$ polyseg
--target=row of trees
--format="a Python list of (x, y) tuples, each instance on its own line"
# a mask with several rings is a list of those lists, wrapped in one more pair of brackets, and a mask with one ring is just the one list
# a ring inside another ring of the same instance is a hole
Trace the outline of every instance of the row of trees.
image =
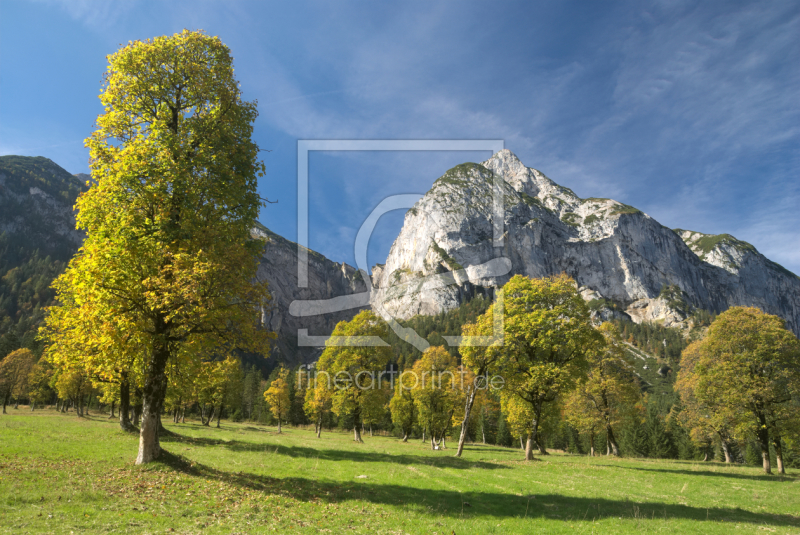
[[(729, 463), (733, 460), (731, 449), (754, 439), (761, 449), (765, 471), (770, 472), (770, 445), (775, 453), (779, 471), (784, 472), (783, 442), (797, 443), (799, 422), (800, 352), (797, 339), (778, 318), (751, 308), (733, 308), (717, 317), (704, 340), (690, 344), (672, 364), (684, 361), (677, 384), (681, 402), (665, 409), (653, 400), (647, 404), (618, 328), (608, 322), (596, 328), (590, 322), (588, 308), (576, 291), (574, 282), (565, 276), (534, 280), (516, 275), (498, 293), (498, 300), (482, 315), (462, 328), (464, 336), (475, 343), (460, 347), (460, 361), (442, 347), (433, 346), (400, 375), (392, 390), (388, 383), (366, 386), (350, 379), (380, 377), (390, 359), (389, 348), (366, 346), (329, 346), (317, 365), (315, 385), (306, 392), (306, 411), (320, 430), (326, 410), (351, 423), (355, 441), (361, 441), (362, 427), (380, 421), (386, 408), (405, 441), (414, 428), (430, 437), (432, 448), (441, 447), (452, 426), (461, 425), (457, 456), (475, 422), (473, 411), (482, 419), (494, 398), (499, 400), (505, 434), (524, 437), (526, 459), (532, 458), (534, 448), (545, 454), (545, 441), (539, 437), (541, 424), (549, 419), (551, 430), (565, 424), (585, 437), (593, 454), (596, 439), (601, 437), (611, 455), (621, 454), (617, 431), (623, 428), (632, 454), (675, 457), (699, 450), (707, 459), (716, 441)], [(362, 312), (353, 321), (339, 324), (333, 334), (340, 336), (387, 336), (387, 326), (370, 312)], [(502, 388), (494, 392), (485, 384), (489, 377), (502, 378)], [(492, 338), (499, 324), (503, 333), (502, 340)]]
[[(595, 328), (587, 321), (570, 279), (563, 277), (535, 280), (516, 277), (499, 292), (496, 304), (462, 329), (465, 336), (492, 334), (497, 309), (503, 306), (503, 344), (461, 346), (461, 361), (440, 346), (433, 346), (402, 373), (390, 372), (391, 348), (370, 346), (331, 346), (326, 349), (313, 372), (277, 368), (266, 382), (256, 368), (245, 372), (233, 358), (202, 363), (190, 376), (171, 369), (165, 405), (177, 422), (192, 406), (206, 426), (226, 410), (229, 416), (277, 423), (314, 424), (319, 435), (325, 426), (350, 426), (356, 441), (362, 441), (362, 429), (393, 428), (405, 440), (415, 434), (429, 440), (432, 448), (444, 448), (451, 432), (461, 426), (460, 443), (471, 438), (509, 446), (521, 436), (527, 459), (551, 446), (593, 454), (599, 445), (615, 456), (624, 451), (639, 456), (690, 458), (699, 453), (707, 459), (717, 446), (727, 462), (751, 457), (750, 441), (757, 446), (766, 472), (770, 470), (770, 451), (780, 472), (786, 471), (784, 449), (796, 446), (798, 435), (798, 397), (800, 348), (796, 337), (784, 328), (782, 320), (754, 309), (734, 308), (718, 316), (705, 338), (684, 349), (676, 387), (681, 400), (672, 407), (661, 407), (663, 398), (645, 399), (619, 331), (609, 322)], [(56, 369), (23, 348), (0, 362), (0, 392), (5, 403), (27, 395), (33, 403), (52, 399), (48, 386), (81, 413), (87, 394), (120, 409), (120, 421), (132, 425), (121, 401), (120, 386), (70, 369)], [(368, 311), (337, 325), (335, 336), (388, 336), (388, 325)], [(487, 382), (486, 375), (504, 378), (494, 389)], [(584, 341), (569, 346), (568, 339)]]
[[(405, 441), (415, 426), (430, 438), (432, 448), (443, 447), (453, 425), (461, 425), (456, 455), (461, 455), (471, 427), (484, 405), (491, 402), (491, 392), (497, 392), (510, 434), (525, 437), (526, 459), (532, 458), (534, 447), (544, 453), (546, 448), (538, 432), (551, 407), (562, 407), (572, 426), (590, 436), (590, 442), (601, 431), (607, 439), (614, 454), (620, 453), (613, 429), (626, 419), (634, 418), (641, 403), (640, 391), (616, 328), (608, 323), (597, 329), (592, 326), (588, 307), (578, 293), (573, 281), (565, 276), (537, 279), (515, 276), (499, 291), (497, 301), (473, 322), (462, 327), (467, 344), (460, 346), (461, 362), (443, 347), (433, 346), (393, 381), (382, 381), (391, 357), (390, 347), (332, 345), (326, 348), (316, 367), (316, 375), (306, 394), (306, 410), (319, 429), (326, 410), (351, 422), (355, 441), (361, 442), (361, 427), (380, 421), (387, 406), (394, 424), (401, 430)], [(387, 337), (387, 325), (369, 311), (363, 311), (350, 322), (339, 323), (333, 334), (339, 337), (372, 336)], [(503, 336), (494, 337), (498, 325)]]

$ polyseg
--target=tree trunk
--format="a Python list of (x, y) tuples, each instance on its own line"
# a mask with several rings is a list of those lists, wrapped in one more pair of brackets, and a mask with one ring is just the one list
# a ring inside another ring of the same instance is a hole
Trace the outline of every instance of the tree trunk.
[(217, 428), (220, 428), (220, 422), (221, 416), (223, 409), (223, 405), (221, 404), (219, 408), (219, 411), (217, 415)]
[(408, 439), (408, 432), (406, 431), (404, 431), (404, 435), (402, 441), (404, 443), (406, 443)]
[(127, 376), (123, 374), (120, 384), (120, 403), (118, 412), (119, 416), (119, 423), (120, 427), (123, 431), (130, 432), (137, 431), (130, 419), (130, 385), (128, 381)]
[(186, 407), (183, 407), (181, 414), (181, 423), (185, 423), (185, 417)]
[(35, 401), (33, 400), (31, 400), (31, 412), (33, 412), (35, 408)]
[(525, 449), (525, 461), (529, 461), (534, 459), (533, 454), (533, 434), (529, 433), (525, 446), (524, 451)]
[(430, 441), (431, 443), (431, 450), (435, 450), (437, 445), (437, 444), (434, 433), (431, 433)]
[(320, 416), (318, 421), (317, 424), (316, 434), (317, 438), (320, 438), (321, 436), (322, 424), (322, 416)]
[(782, 451), (782, 443), (781, 436), (777, 432), (773, 432), (772, 439), (776, 454), (776, 458), (777, 470), (779, 474), (783, 475), (786, 473), (784, 467)]
[(709, 456), (707, 451), (705, 451), (704, 456), (703, 462), (707, 462)]
[(482, 442), (485, 446), (486, 444), (485, 423), (485, 414), (482, 414), (481, 423)]
[(112, 400), (111, 405), (110, 414), (109, 419), (114, 419), (115, 417), (115, 400)]
[(161, 347), (156, 347), (153, 352), (151, 361), (145, 371), (145, 380), (142, 394), (143, 410), (141, 425), (139, 450), (135, 464), (143, 464), (155, 460), (162, 453), (158, 436), (159, 420), (167, 387), (167, 381), (165, 370), (169, 354), (169, 348), (165, 344)]
[(523, 435), (520, 435), (520, 442), (521, 448), (524, 452), (525, 448), (525, 441)]
[(362, 436), (361, 438), (360, 427), (357, 423), (353, 428), (354, 432), (354, 441), (358, 443), (363, 443)]
[(539, 440), (538, 427), (541, 414), (541, 403), (539, 406), (534, 408), (534, 416), (532, 420), (532, 424), (531, 431), (528, 438), (528, 443), (526, 446), (526, 460), (533, 460), (532, 447), (535, 442), (543, 456), (546, 452)]
[(422, 434), (422, 443), (424, 444), (426, 440), (426, 431), (427, 430), (423, 429)]
[(278, 433), (281, 434), (282, 432), (281, 422), (281, 418), (279, 416), (278, 421)]
[(594, 431), (590, 431), (590, 456), (593, 457), (595, 456), (595, 435)]
[[(477, 390), (474, 386), (468, 387), (468, 394), (466, 397), (464, 418), (462, 424), (456, 455), (454, 456), (461, 457), (466, 439), (470, 415), (474, 402)], [(424, 440), (424, 432), (423, 434), (423, 442)]]
[(732, 459), (731, 455), (729, 442), (725, 439), (721, 439), (721, 448), (723, 452), (725, 458), (725, 462), (726, 464), (730, 464), (732, 463)]
[(606, 426), (607, 436), (607, 443), (613, 456), (620, 456), (619, 449), (612, 427), (609, 425)]
[(441, 449), (447, 449), (446, 442), (446, 434), (443, 434), (441, 440), (442, 444)]
[(759, 426), (756, 435), (761, 451), (763, 469), (765, 474), (772, 474), (769, 452), (769, 432), (766, 423), (766, 419), (763, 415), (759, 415)]
[(8, 400), (8, 396), (3, 396), (3, 403), (2, 414), (7, 414), (6, 408), (7, 406)]
[(213, 405), (210, 407), (206, 408), (205, 413), (205, 420), (203, 424), (204, 425), (208, 427), (214, 416), (214, 407)]
[(539, 451), (541, 455), (549, 455), (544, 445), (544, 439), (545, 438), (540, 435), (538, 435), (536, 443)]
[(373, 437), (373, 432), (372, 423), (370, 423), (369, 428), (369, 436), (372, 437)]

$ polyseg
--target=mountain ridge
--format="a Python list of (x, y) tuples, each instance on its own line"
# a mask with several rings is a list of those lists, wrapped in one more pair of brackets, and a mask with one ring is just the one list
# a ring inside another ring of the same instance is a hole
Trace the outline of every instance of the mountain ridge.
[[(754, 246), (727, 234), (714, 235), (665, 227), (639, 209), (608, 198), (579, 198), (571, 189), (561, 186), (536, 169), (526, 167), (509, 151), (501, 151), (485, 162), (461, 164), (445, 172), (410, 210), (385, 262), (372, 267), (370, 305), (379, 312), (404, 320), (419, 314), (433, 315), (450, 310), (478, 295), (488, 296), (512, 275), (545, 276), (565, 272), (577, 280), (581, 292), (599, 318), (658, 322), (666, 326), (686, 327), (693, 310), (719, 311), (738, 304), (753, 305), (784, 318), (795, 333), (800, 333), (800, 277), (760, 254)], [(25, 253), (0, 273), (0, 317), (0, 348), (32, 342), (42, 307), (52, 303), (54, 295), (48, 287), (82, 243), (83, 235), (74, 229), (74, 201), (86, 187), (87, 175), (72, 175), (47, 158), (7, 156), (0, 158), (0, 251), (8, 262), (11, 250)], [(300, 344), (299, 331), (312, 336), (329, 336), (337, 322), (350, 319), (365, 306), (322, 315), (293, 315), (291, 305), (296, 302), (329, 300), (370, 291), (358, 270), (309, 249), (308, 287), (300, 288), (297, 283), (297, 245), (256, 222), (252, 234), (265, 241), (258, 277), (268, 280), (274, 301), (262, 313), (262, 321), (279, 336), (268, 352), (276, 360), (306, 364), (318, 358), (321, 347)], [(505, 205), (503, 249), (493, 248), (493, 182), (496, 175), (502, 176), (502, 194)], [(508, 274), (487, 277), (486, 264), (499, 258), (507, 259), (511, 268)], [(4, 337), (13, 330), (16, 342)]]
[[(524, 166), (512, 152), (504, 149), (480, 164), (463, 164), (447, 171), (406, 215), (402, 228), (389, 253), (386, 263), (373, 271), (372, 306), (402, 320), (417, 314), (435, 314), (455, 307), (474, 291), (491, 291), (514, 274), (538, 277), (566, 272), (578, 282), (585, 299), (605, 299), (621, 304), (625, 314), (635, 321), (662, 321), (667, 325), (684, 326), (689, 312), (696, 309), (718, 312), (737, 305), (755, 306), (784, 318), (793, 332), (800, 333), (800, 278), (760, 254), (752, 245), (729, 236), (668, 229), (640, 210), (612, 199), (578, 197), (573, 191), (552, 181), (538, 170)], [(504, 220), (504, 244), (502, 250), (492, 248), (492, 184), (495, 173), (503, 178)], [(458, 267), (480, 265), (499, 257), (509, 258), (513, 266), (507, 275), (460, 281)], [(430, 283), (430, 276), (451, 271), (454, 283), (446, 287)], [(668, 299), (660, 295), (665, 287), (676, 287), (681, 295)], [(682, 302), (686, 311), (669, 305)]]

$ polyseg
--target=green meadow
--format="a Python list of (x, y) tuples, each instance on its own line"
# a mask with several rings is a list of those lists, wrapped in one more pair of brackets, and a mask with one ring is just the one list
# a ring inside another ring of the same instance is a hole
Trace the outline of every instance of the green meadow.
[(162, 439), (163, 454), (156, 463), (134, 466), (139, 437), (121, 432), (116, 422), (96, 413), (84, 418), (48, 410), (30, 412), (22, 407), (0, 417), (0, 533), (184, 533), (380, 533), (384, 534), (633, 533), (800, 533), (800, 479), (798, 475), (764, 476), (758, 467), (728, 466), (718, 463), (578, 456), (556, 453), (526, 463), (520, 450), (475, 444), (467, 447), (462, 459), (453, 457), (454, 450), (434, 451), (417, 439), (404, 443), (393, 437), (365, 436), (365, 444), (353, 444), (350, 433), (324, 432), (319, 440), (310, 429), (287, 428), (279, 435), (276, 428), (224, 422), (219, 430), (195, 423), (165, 424), (171, 434)]

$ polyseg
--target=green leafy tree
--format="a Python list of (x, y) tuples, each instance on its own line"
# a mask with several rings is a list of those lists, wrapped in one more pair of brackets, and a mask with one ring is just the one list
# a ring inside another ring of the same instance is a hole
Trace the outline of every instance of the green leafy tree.
[[(388, 381), (383, 380), (382, 375), (391, 356), (391, 348), (387, 346), (349, 345), (328, 345), (323, 352), (317, 364), (317, 380), (330, 379), (325, 381), (331, 390), (332, 410), (339, 418), (349, 418), (352, 422), (355, 442), (363, 442), (361, 431), (364, 415), (372, 412), (375, 406), (384, 407), (387, 402), (387, 391)], [(370, 336), (385, 339), (389, 333), (387, 324), (370, 311), (362, 311), (349, 322), (339, 322), (333, 332), (333, 336), (342, 337)], [(353, 339), (354, 345), (358, 341)]]
[(495, 443), (500, 446), (511, 447), (513, 440), (507, 421), (506, 414), (501, 412), (500, 416), (498, 420), (498, 425)]
[(80, 368), (73, 368), (71, 369), (60, 369), (54, 377), (54, 385), (59, 397), (63, 400), (70, 400), (78, 416), (84, 416), (84, 411), (86, 398), (95, 392), (91, 381), (87, 374)]
[(314, 421), (316, 434), (318, 438), (321, 436), (322, 427), (324, 418), (331, 410), (331, 398), (332, 390), (328, 388), (328, 385), (322, 382), (315, 381), (307, 387), (305, 391), (305, 399), (303, 407), (309, 419)]
[[(499, 365), (506, 382), (505, 390), (527, 405), (530, 422), (526, 447), (526, 459), (531, 460), (533, 443), (539, 443), (538, 434), (543, 409), (563, 392), (567, 391), (586, 370), (586, 356), (602, 343), (602, 336), (592, 327), (588, 308), (578, 292), (575, 282), (565, 275), (540, 279), (532, 279), (516, 275), (501, 290), (505, 309), (503, 357)], [(511, 425), (513, 413), (506, 409)]]
[(617, 329), (612, 323), (603, 323), (598, 330), (603, 336), (604, 343), (596, 346), (596, 350), (587, 353), (588, 369), (587, 374), (578, 382), (577, 387), (568, 397), (565, 407), (568, 420), (578, 430), (589, 435), (592, 455), (594, 454), (594, 438), (601, 431), (605, 431), (607, 441), (613, 455), (618, 456), (620, 452), (614, 429), (634, 414), (641, 402), (641, 397), (638, 380), (632, 371), (632, 367)]
[(458, 399), (457, 391), (455, 387), (457, 370), (455, 359), (443, 346), (435, 346), (425, 350), (421, 358), (414, 363), (412, 370), (414, 381), (411, 392), (414, 403), (414, 408), (421, 426), (428, 430), (431, 442), (431, 449), (436, 449), (450, 427)]
[(137, 465), (155, 460), (161, 451), (158, 438), (159, 420), (168, 384), (166, 372), (168, 362), (191, 362), (209, 354), (222, 354), (236, 347), (264, 352), (269, 336), (257, 326), (258, 311), (269, 298), (265, 283), (254, 282), (261, 242), (249, 235), (262, 202), (256, 191), (257, 177), (264, 173), (256, 144), (251, 141), (252, 125), (257, 115), (255, 103), (242, 101), (229, 50), (218, 38), (187, 30), (176, 35), (132, 42), (108, 57), (109, 63), (100, 97), (105, 112), (97, 118), (97, 129), (87, 140), (94, 185), (78, 198), (78, 227), (88, 234), (81, 250), (55, 285), (61, 305), (50, 310), (45, 333), (52, 356), (84, 362), (92, 358), (103, 374), (115, 369), (143, 369), (142, 388), (143, 412)]
[(402, 441), (407, 442), (409, 436), (417, 419), (413, 398), (411, 392), (410, 375), (405, 375), (402, 380), (396, 383), (394, 393), (390, 401), (390, 409), (392, 421), (402, 431), (403, 435)]
[(486, 341), (490, 340), (496, 330), (503, 328), (500, 323), (504, 312), (503, 294), (499, 292), (497, 301), (472, 323), (465, 324), (462, 329), (462, 335), (467, 342), (459, 347), (463, 367), (472, 374), (472, 380), (464, 382), (464, 411), (456, 456), (461, 456), (466, 439), (469, 422), (476, 398), (481, 387), (485, 389), (488, 385), (476, 382), (474, 378), (485, 381), (487, 376), (495, 372), (503, 354), (503, 340), (496, 340), (487, 345)]
[(273, 417), (277, 418), (278, 426), (278, 433), (282, 433), (282, 421), (286, 419), (290, 409), (291, 404), (291, 400), (289, 384), (289, 370), (281, 368), (276, 378), (271, 382), (269, 387), (264, 393), (265, 400), (268, 404)]
[(701, 376), (698, 372), (697, 364), (702, 355), (702, 343), (695, 341), (683, 350), (681, 357), (681, 368), (678, 372), (675, 388), (680, 397), (680, 407), (673, 407), (670, 414), (670, 418), (679, 423), (684, 429), (688, 430), (691, 440), (706, 453), (706, 460), (712, 444), (718, 439), (727, 464), (732, 463), (731, 446), (733, 439), (732, 435), (736, 426), (736, 415), (732, 413), (723, 398), (715, 398), (707, 396), (702, 396), (702, 400), (695, 395)]
[(262, 372), (255, 366), (253, 366), (245, 373), (242, 397), (242, 405), (245, 419), (252, 420), (258, 420), (260, 408), (263, 405), (261, 396), (264, 390), (261, 386), (263, 379)]
[(53, 375), (53, 369), (49, 362), (44, 359), (40, 359), (32, 368), (29, 374), (28, 381), (28, 392), (31, 402), (31, 410), (34, 410), (36, 403), (43, 404), (52, 399), (55, 393), (51, 386)]
[(700, 403), (715, 403), (721, 400), (728, 414), (736, 423), (736, 431), (741, 438), (753, 436), (759, 445), (764, 473), (771, 473), (770, 454), (770, 435), (774, 443), (779, 472), (784, 473), (780, 434), (783, 427), (793, 428), (800, 416), (797, 411), (789, 409), (800, 392), (800, 342), (796, 336), (785, 328), (785, 322), (780, 318), (749, 307), (733, 307), (718, 316), (709, 328), (708, 335), (697, 346), (698, 358), (694, 368), (698, 376), (694, 395)]
[(31, 372), (36, 361), (35, 355), (27, 348), (22, 348), (14, 351), (7, 355), (4, 359), (0, 360), (0, 396), (2, 399), (2, 413), (6, 415), (6, 408), (12, 397), (16, 400), (17, 405), (20, 398), (28, 395), (28, 380)]
[(649, 442), (649, 455), (654, 458), (676, 458), (677, 454), (674, 441), (664, 419), (655, 406), (651, 405), (648, 409), (646, 424), (646, 429)]

